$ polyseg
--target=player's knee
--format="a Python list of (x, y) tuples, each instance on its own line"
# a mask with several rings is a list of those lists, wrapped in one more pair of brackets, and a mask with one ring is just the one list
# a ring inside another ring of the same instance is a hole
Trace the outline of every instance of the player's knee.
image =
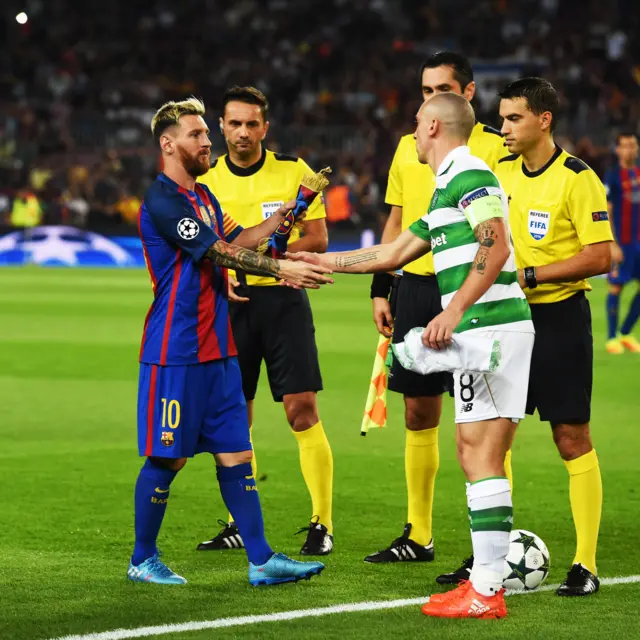
[(176, 472), (180, 471), (187, 463), (187, 458), (180, 458), (174, 459), (168, 458), (154, 457), (150, 457), (149, 460), (156, 466)]
[(593, 447), (588, 424), (586, 425), (555, 425), (553, 428), (553, 437), (558, 451), (562, 459), (567, 461), (576, 459), (590, 452)]
[(229, 453), (220, 453), (214, 454), (214, 457), (218, 466), (225, 467), (231, 467), (243, 464), (251, 463), (253, 456), (253, 450), (246, 450), (244, 451)]
[(302, 397), (290, 397), (285, 404), (285, 410), (288, 421), (293, 431), (304, 431), (312, 427), (319, 422), (319, 417), (316, 403), (315, 394), (298, 394)]
[(428, 398), (405, 398), (405, 424), (407, 429), (414, 431), (419, 431), (434, 428), (438, 426), (440, 418), (441, 397)]

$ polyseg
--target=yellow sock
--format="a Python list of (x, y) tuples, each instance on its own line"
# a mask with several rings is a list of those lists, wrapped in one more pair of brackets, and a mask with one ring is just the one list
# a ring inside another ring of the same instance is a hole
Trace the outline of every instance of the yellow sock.
[(439, 465), (438, 427), (419, 431), (406, 430), (405, 466), (408, 500), (408, 522), (412, 525), (410, 539), (423, 546), (428, 545), (432, 538), (432, 516), (435, 480)]
[[(257, 463), (256, 459), (255, 450), (254, 448), (251, 462), (252, 472), (257, 484), (258, 477), (257, 474)], [(230, 512), (228, 515), (228, 521), (230, 524), (233, 523), (233, 518)], [(250, 427), (250, 440), (253, 448), (252, 433), (252, 427)]]
[(509, 482), (511, 493), (513, 496), (513, 483), (512, 460), (512, 450), (510, 449), (506, 452), (504, 461), (505, 475)]
[(577, 544), (576, 553), (573, 563), (580, 563), (596, 575), (596, 551), (603, 501), (601, 476), (598, 459), (595, 449), (574, 460), (564, 462), (570, 475), (570, 501), (576, 532)]
[(332, 521), (333, 456), (321, 420), (308, 430), (294, 433), (299, 445), (301, 470), (312, 500), (312, 516), (318, 516), (320, 523), (328, 528), (328, 534), (333, 534)]

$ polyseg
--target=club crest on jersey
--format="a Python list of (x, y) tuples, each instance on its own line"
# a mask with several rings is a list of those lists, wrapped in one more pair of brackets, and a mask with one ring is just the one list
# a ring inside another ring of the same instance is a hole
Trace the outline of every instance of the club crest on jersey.
[(212, 227), (212, 220), (210, 215), (209, 212), (205, 206), (201, 206), (199, 207), (202, 220), (210, 227)]
[(528, 229), (531, 236), (536, 240), (541, 240), (547, 235), (550, 225), (550, 213), (536, 210), (529, 210), (528, 215)]
[(161, 442), (164, 446), (169, 447), (173, 446), (174, 442), (174, 434), (171, 432), (162, 432), (161, 437)]

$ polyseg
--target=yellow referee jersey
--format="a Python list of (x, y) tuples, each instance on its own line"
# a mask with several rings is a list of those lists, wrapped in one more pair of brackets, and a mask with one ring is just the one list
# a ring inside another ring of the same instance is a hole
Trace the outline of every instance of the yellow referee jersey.
[[(269, 151), (264, 149), (261, 159), (251, 167), (243, 168), (232, 163), (227, 154), (217, 158), (208, 173), (198, 179), (210, 188), (220, 203), (223, 210), (244, 227), (256, 226), (272, 215), (285, 202), (295, 199), (303, 176), (313, 172), (302, 159)], [(319, 195), (306, 212), (305, 220), (314, 220), (327, 217), (323, 198)], [(247, 275), (247, 284), (263, 286), (277, 284), (275, 278)], [(299, 229), (295, 226), (291, 234), (290, 243), (300, 238)], [(235, 276), (234, 272), (230, 271), (231, 275)]]
[[(402, 230), (404, 231), (426, 213), (435, 188), (435, 175), (428, 165), (419, 163), (413, 134), (402, 136), (395, 153), (389, 173), (385, 202), (388, 204), (402, 207)], [(473, 130), (468, 143), (472, 154), (481, 158), (495, 171), (499, 160), (508, 154), (500, 133), (490, 127), (477, 123)], [(419, 275), (434, 275), (433, 257), (430, 252), (405, 266), (402, 270)]]
[[(550, 161), (538, 171), (529, 172), (524, 165), (521, 156), (511, 155), (500, 161), (496, 174), (509, 199), (509, 223), (515, 248), (516, 265), (520, 269), (531, 266), (537, 267), (565, 260), (579, 253), (585, 245), (613, 240), (607, 213), (607, 203), (604, 186), (593, 170), (582, 161), (558, 147)], [(531, 290), (527, 288), (525, 292), (530, 303), (549, 303), (564, 300), (580, 290), (592, 290), (586, 279), (574, 282), (542, 284)]]

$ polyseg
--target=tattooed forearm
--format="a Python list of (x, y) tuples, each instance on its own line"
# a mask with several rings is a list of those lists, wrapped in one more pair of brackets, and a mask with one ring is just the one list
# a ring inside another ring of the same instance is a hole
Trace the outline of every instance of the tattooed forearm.
[(495, 244), (497, 236), (494, 226), (495, 219), (490, 219), (476, 226), (474, 232), (480, 246), (473, 264), (472, 268), (481, 275), (485, 275), (487, 260), (491, 249)]
[(369, 251), (361, 253), (357, 253), (354, 255), (345, 256), (339, 255), (336, 256), (335, 261), (336, 267), (341, 268), (347, 268), (359, 264), (378, 260), (379, 256), (379, 251)]
[(208, 250), (207, 255), (213, 262), (219, 266), (235, 269), (241, 269), (251, 274), (263, 276), (269, 276), (278, 277), (280, 270), (280, 266), (276, 260), (247, 249), (218, 240)]

